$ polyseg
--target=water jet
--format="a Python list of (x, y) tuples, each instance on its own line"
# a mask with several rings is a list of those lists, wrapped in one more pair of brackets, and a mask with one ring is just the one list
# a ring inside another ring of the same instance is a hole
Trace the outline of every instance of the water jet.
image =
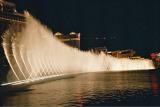
[(13, 73), (15, 80), (9, 81), (8, 79), (8, 83), (2, 84), (2, 86), (7, 85), (16, 85), (27, 84), (27, 85), (31, 84), (40, 83), (38, 82), (54, 79), (58, 79), (62, 78), (71, 77), (78, 74), (90, 72), (100, 72), (104, 71), (109, 72), (115, 72), (120, 71), (154, 69), (152, 61), (147, 59), (138, 59), (118, 58), (108, 55), (107, 55), (102, 52), (98, 55), (93, 53), (89, 51), (82, 51), (76, 48), (71, 47), (58, 40), (49, 29), (27, 13), (25, 15), (26, 19), (26, 23), (22, 26), (13, 25), (4, 33), (3, 38), (3, 45), (4, 51)]

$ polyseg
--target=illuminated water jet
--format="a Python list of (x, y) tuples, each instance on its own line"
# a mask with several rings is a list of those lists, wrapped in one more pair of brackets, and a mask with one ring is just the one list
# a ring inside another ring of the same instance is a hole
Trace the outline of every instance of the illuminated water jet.
[(107, 55), (102, 52), (100, 53), (102, 54), (97, 55), (89, 51), (87, 52), (81, 51), (76, 48), (72, 48), (72, 47), (66, 45), (53, 36), (52, 32), (31, 16), (27, 14), (26, 15), (26, 22), (21, 31), (15, 29), (19, 29), (19, 27), (15, 27), (16, 25), (13, 26), (9, 28), (6, 32), (3, 37), (3, 49), (4, 47), (5, 54), (10, 65), (14, 75), (19, 82), (11, 82), (12, 84), (16, 84), (32, 82), (40, 80), (43, 80), (47, 78), (52, 78), (60, 76), (89, 72), (112, 71), (136, 70), (154, 69), (154, 67), (151, 60), (145, 59), (141, 59), (133, 60), (125, 58), (117, 58)]

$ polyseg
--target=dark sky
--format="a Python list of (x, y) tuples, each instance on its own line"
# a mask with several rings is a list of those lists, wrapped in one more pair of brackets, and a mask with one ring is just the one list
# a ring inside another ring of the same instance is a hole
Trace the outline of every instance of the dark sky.
[[(142, 53), (148, 53), (155, 50), (159, 50), (160, 32), (160, 0), (10, 0), (16, 3), (18, 11), (27, 10), (40, 20), (49, 27), (55, 31), (59, 31), (65, 33), (71, 32), (72, 31), (81, 32), (83, 37), (107, 37), (107, 40), (105, 42), (100, 41), (102, 45), (106, 45), (110, 50), (119, 49), (123, 49), (132, 48)], [(96, 44), (96, 40), (91, 39), (83, 42), (83, 44), (87, 45), (88, 41), (93, 42), (90, 44)]]

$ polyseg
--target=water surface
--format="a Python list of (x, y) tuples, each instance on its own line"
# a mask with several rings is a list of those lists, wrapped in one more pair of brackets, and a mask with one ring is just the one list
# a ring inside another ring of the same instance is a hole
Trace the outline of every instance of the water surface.
[(160, 91), (159, 87), (160, 81), (160, 75), (159, 71), (130, 71), (126, 72), (122, 72), (110, 73), (105, 72), (97, 73), (89, 73), (80, 75), (75, 77), (76, 78), (71, 78), (53, 81), (41, 84), (34, 85), (30, 87), (31, 91), (25, 91), (14, 93), (10, 93), (7, 95), (3, 96), (3, 98), (1, 97), (0, 105), (9, 106), (54, 106), (52, 105), (61, 106), (106, 106), (113, 105), (111, 106), (118, 105), (144, 105), (142, 106), (149, 105), (160, 105)]

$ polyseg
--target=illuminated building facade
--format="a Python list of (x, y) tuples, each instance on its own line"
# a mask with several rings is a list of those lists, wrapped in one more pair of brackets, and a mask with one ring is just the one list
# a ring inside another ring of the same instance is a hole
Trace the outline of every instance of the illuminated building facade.
[(63, 34), (59, 32), (55, 33), (54, 36), (55, 36), (59, 39), (66, 44), (70, 46), (75, 47), (80, 49), (80, 33), (78, 33), (72, 32), (66, 35)]

